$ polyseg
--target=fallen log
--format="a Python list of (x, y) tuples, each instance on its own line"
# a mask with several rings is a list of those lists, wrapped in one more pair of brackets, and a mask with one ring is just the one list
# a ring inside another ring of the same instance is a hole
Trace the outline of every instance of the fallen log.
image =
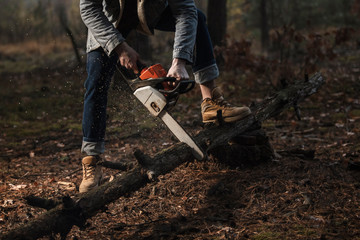
[[(85, 194), (79, 195), (73, 199), (64, 197), (62, 202), (54, 205), (52, 209), (26, 224), (8, 232), (4, 235), (0, 236), (0, 239), (36, 239), (46, 235), (59, 233), (63, 240), (74, 225), (83, 228), (86, 220), (95, 215), (98, 211), (103, 209), (108, 204), (125, 195), (133, 192), (144, 186), (153, 179), (160, 175), (168, 173), (183, 163), (193, 159), (190, 148), (186, 145), (182, 143), (178, 143), (173, 146), (157, 154), (151, 158), (138, 151), (134, 152), (139, 164), (130, 170), (117, 177), (112, 181), (100, 186)], [(250, 117), (233, 124), (229, 124), (210, 128), (203, 131), (194, 137), (201, 147), (207, 151), (208, 155), (216, 155), (220, 151), (227, 151), (226, 148), (231, 149), (231, 141), (240, 144), (262, 141), (266, 141), (266, 137), (259, 139), (257, 134), (243, 136), (244, 131), (250, 132), (259, 131), (261, 122), (275, 116), (291, 106), (297, 106), (298, 102), (315, 93), (318, 89), (326, 80), (318, 73), (306, 81), (293, 84), (282, 90), (272, 97), (267, 99), (261, 104), (252, 107), (253, 115)], [(265, 143), (265, 149), (270, 148), (267, 152), (271, 153), (271, 146)], [(227, 157), (231, 158), (231, 154)]]

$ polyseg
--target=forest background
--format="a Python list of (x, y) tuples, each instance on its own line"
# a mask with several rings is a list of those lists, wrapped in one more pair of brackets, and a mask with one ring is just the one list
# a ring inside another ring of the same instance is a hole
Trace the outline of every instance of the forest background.
[[(359, 24), (359, 3), (355, 0), (344, 1), (338, 0), (331, 1), (325, 0), (309, 1), (293, 1), (281, 0), (277, 1), (265, 0), (250, 1), (242, 0), (212, 1), (196, 0), (197, 6), (208, 15), (208, 23), (214, 45), (223, 45), (226, 41), (246, 39), (251, 41), (254, 49), (261, 50), (260, 45), (261, 43), (264, 51), (257, 51), (257, 54), (267, 54), (267, 50), (278, 50), (279, 46), (275, 34), (284, 27), (295, 30), (301, 33), (325, 33), (340, 28), (357, 28)], [(32, 58), (41, 62), (40, 58), (44, 59), (44, 55), (63, 52), (64, 48), (73, 48), (72, 44), (80, 52), (83, 58), (85, 47), (87, 30), (82, 21), (79, 14), (79, 2), (68, 0), (27, 0), (11, 1), (1, 0), (0, 19), (0, 36), (2, 55), (17, 55), (16, 52), (35, 53), (38, 59), (33, 54)], [(172, 46), (171, 37), (166, 38), (161, 34), (156, 34), (151, 40), (150, 46), (144, 46), (153, 50)], [(10, 47), (21, 42), (22, 48)], [(11, 65), (5, 67), (11, 71)], [(147, 54), (147, 58), (152, 57)]]

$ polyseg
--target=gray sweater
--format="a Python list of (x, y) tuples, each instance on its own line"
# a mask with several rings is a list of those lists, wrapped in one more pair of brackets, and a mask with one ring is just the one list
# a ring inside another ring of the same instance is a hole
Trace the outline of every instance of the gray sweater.
[[(197, 10), (193, 0), (136, 0), (138, 5), (138, 13), (140, 21), (139, 28), (143, 32), (150, 34), (152, 29), (146, 29), (144, 21), (145, 15), (148, 21), (158, 18), (159, 16), (166, 7), (170, 7), (176, 22), (176, 27), (174, 42), (173, 58), (181, 58), (193, 63), (193, 51), (196, 37), (197, 19)], [(116, 46), (126, 40), (116, 28), (123, 14), (123, 9), (125, 0), (80, 0), (80, 13), (84, 23), (88, 29), (87, 52), (94, 50), (101, 46), (108, 55), (112, 53)]]

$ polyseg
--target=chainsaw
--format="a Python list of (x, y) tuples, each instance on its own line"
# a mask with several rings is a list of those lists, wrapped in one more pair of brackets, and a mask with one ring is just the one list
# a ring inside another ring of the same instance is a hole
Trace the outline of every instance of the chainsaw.
[[(188, 92), (193, 89), (195, 85), (195, 81), (191, 80), (176, 81), (176, 79), (172, 77), (166, 77), (167, 73), (165, 69), (160, 64), (156, 64), (149, 67), (144, 66), (138, 63), (139, 74), (136, 74), (117, 64), (117, 69), (126, 81), (136, 97), (148, 110), (153, 116), (160, 118), (180, 142), (187, 144), (192, 150), (194, 157), (199, 160), (203, 160), (206, 156), (206, 154), (194, 140), (186, 131), (167, 111), (172, 107), (174, 107), (180, 95)], [(174, 87), (174, 85), (175, 81), (177, 84)]]

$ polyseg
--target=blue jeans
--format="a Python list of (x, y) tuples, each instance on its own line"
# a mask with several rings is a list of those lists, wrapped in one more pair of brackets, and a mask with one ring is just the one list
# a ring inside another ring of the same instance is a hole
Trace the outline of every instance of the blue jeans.
[[(84, 108), (82, 124), (83, 134), (82, 152), (88, 155), (98, 155), (104, 152), (105, 147), (106, 113), (108, 93), (110, 82), (115, 70), (118, 57), (116, 53), (108, 56), (101, 47), (88, 53), (87, 58), (87, 69), (88, 76), (84, 84), (86, 91), (84, 99)], [(206, 24), (206, 18), (204, 14), (198, 10), (198, 22), (194, 61), (192, 66), (196, 83), (201, 84), (213, 80), (218, 77), (219, 73), (213, 54), (213, 48)], [(169, 10), (165, 10), (156, 28), (163, 31), (175, 31), (175, 20)], [(122, 33), (124, 37), (129, 33)]]

